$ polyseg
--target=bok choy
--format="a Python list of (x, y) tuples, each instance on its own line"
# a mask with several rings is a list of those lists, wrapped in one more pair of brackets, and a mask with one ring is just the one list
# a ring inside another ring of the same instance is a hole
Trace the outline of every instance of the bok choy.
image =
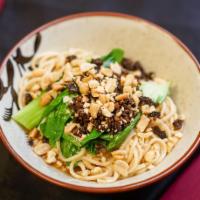
[(61, 92), (51, 103), (45, 106), (41, 106), (40, 104), (40, 100), (42, 95), (33, 100), (27, 105), (19, 111), (13, 116), (12, 117), (14, 120), (25, 128), (29, 130), (30, 130), (35, 127), (38, 126), (42, 119), (44, 118), (52, 111), (63, 101), (63, 97), (68, 95), (73, 98), (74, 96), (74, 94), (69, 94), (69, 92), (65, 90), (66, 91)]

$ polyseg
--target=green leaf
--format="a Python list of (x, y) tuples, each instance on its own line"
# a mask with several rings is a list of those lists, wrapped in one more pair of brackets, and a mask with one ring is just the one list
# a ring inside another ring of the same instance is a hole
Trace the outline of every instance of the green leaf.
[(61, 149), (63, 156), (67, 158), (72, 156), (76, 154), (80, 151), (81, 145), (80, 147), (80, 142), (73, 136), (68, 134), (64, 134), (62, 139), (61, 140)]
[(143, 82), (141, 86), (140, 87), (141, 92), (142, 90), (143, 96), (151, 98), (154, 103), (162, 103), (165, 99), (167, 96), (169, 92), (169, 83), (167, 82), (162, 83), (158, 83), (151, 81), (147, 82)]
[(81, 141), (81, 146), (83, 146), (92, 140), (99, 138), (102, 134), (102, 133), (94, 129), (88, 134), (87, 134), (85, 138)]
[(120, 147), (120, 146), (125, 140), (131, 131), (137, 124), (141, 116), (141, 113), (138, 113), (134, 119), (132, 119), (131, 123), (123, 130), (114, 135), (113, 139), (108, 143), (107, 148), (108, 151), (111, 151)]
[(109, 67), (111, 63), (118, 62), (119, 64), (122, 60), (124, 55), (124, 51), (123, 50), (119, 48), (116, 48), (114, 49), (108, 54), (102, 57), (101, 59), (103, 62), (104, 67)]
[(70, 112), (66, 104), (62, 103), (58, 106), (57, 110), (51, 112), (46, 119), (46, 121), (40, 125), (40, 129), (42, 133), (49, 141), (50, 145), (54, 146), (57, 140), (58, 141), (60, 139), (64, 132), (64, 127), (66, 123), (71, 116)]

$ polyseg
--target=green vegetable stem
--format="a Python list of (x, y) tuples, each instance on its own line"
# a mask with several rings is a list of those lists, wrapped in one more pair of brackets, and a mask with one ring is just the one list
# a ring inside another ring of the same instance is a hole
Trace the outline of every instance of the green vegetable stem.
[(98, 138), (102, 135), (102, 133), (94, 129), (90, 132), (90, 133), (86, 135), (86, 136), (81, 142), (81, 146), (83, 146), (89, 142)]
[(148, 97), (155, 103), (162, 103), (165, 99), (167, 96), (169, 92), (169, 83), (167, 82), (162, 83), (158, 83), (151, 81), (147, 81), (149, 82), (143, 82), (141, 86), (140, 87), (141, 92), (142, 90), (143, 96)]
[(127, 127), (123, 130), (119, 132), (115, 135), (114, 136), (112, 140), (108, 143), (107, 148), (108, 151), (111, 151), (120, 147), (120, 146), (124, 141), (127, 137), (131, 131), (137, 124), (137, 123), (139, 120), (141, 116), (141, 113), (138, 113), (136, 116)]
[(110, 134), (103, 134), (105, 135), (101, 135), (100, 138), (106, 141), (111, 141), (113, 139), (114, 135)]

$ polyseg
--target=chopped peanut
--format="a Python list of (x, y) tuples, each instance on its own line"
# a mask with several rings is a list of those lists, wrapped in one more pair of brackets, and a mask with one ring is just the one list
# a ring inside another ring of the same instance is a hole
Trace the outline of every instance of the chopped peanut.
[(82, 74), (82, 72), (79, 67), (76, 67), (72, 68), (72, 71), (73, 75), (77, 76)]
[(108, 68), (102, 67), (100, 72), (104, 75), (108, 77), (111, 77), (113, 74), (112, 70)]
[(69, 133), (78, 125), (76, 123), (70, 122), (68, 123), (67, 124), (64, 129), (64, 133)]
[(109, 109), (103, 106), (101, 109), (102, 110), (102, 114), (107, 117), (112, 117), (114, 115), (108, 110)]
[(89, 110), (89, 112), (93, 118), (96, 118), (99, 110), (100, 109), (100, 105), (97, 103), (91, 103)]
[(150, 119), (144, 115), (142, 115), (140, 120), (137, 125), (137, 129), (141, 132), (143, 132), (147, 127), (150, 121)]
[(123, 93), (127, 93), (132, 94), (133, 90), (131, 86), (127, 85), (125, 85), (123, 89)]
[(105, 108), (106, 106), (110, 112), (113, 112), (115, 108), (115, 106), (113, 102), (109, 102), (105, 104)]
[(68, 63), (64, 66), (65, 70), (64, 68), (64, 73), (63, 80), (67, 82), (68, 81), (72, 81), (73, 77), (72, 68), (70, 64)]
[(77, 85), (79, 86), (79, 91), (80, 89), (81, 94), (87, 95), (89, 92), (89, 88), (87, 83), (81, 82)]
[(116, 100), (119, 101), (126, 99), (130, 96), (129, 95), (128, 93), (123, 93), (125, 94), (121, 94), (115, 97)]
[(100, 93), (95, 90), (96, 89), (91, 89), (91, 93), (93, 97), (99, 97)]
[(104, 94), (100, 94), (99, 97), (99, 99), (103, 105), (104, 104), (107, 102), (108, 102), (109, 98), (105, 95)]
[(38, 132), (37, 128), (35, 128), (31, 130), (29, 134), (29, 138), (33, 138), (31, 139), (35, 138), (36, 138), (36, 137), (38, 133)]
[(132, 96), (132, 97), (136, 105), (140, 104), (139, 103), (139, 100), (138, 95), (137, 97), (134, 93)]
[(58, 94), (57, 91), (53, 90), (51, 90), (47, 93), (53, 98), (56, 98)]
[(89, 83), (89, 81), (93, 79), (93, 76), (90, 75), (85, 77), (82, 79), (82, 82)]
[(124, 85), (126, 86), (127, 85), (132, 85), (134, 77), (132, 74), (128, 74), (125, 79)]
[(104, 93), (105, 91), (103, 86), (99, 86), (95, 89), (96, 91), (96, 92), (100, 93)]
[(113, 93), (115, 90), (117, 86), (117, 82), (116, 79), (110, 78), (107, 80), (106, 86), (105, 84), (105, 89), (107, 93)]
[(93, 89), (98, 87), (99, 86), (99, 82), (96, 80), (90, 80), (88, 83), (90, 88)]
[(65, 87), (63, 85), (58, 83), (54, 83), (52, 86), (52, 89), (58, 91), (63, 89)]
[(81, 59), (73, 59), (71, 62), (72, 67), (77, 67), (81, 66), (81, 64), (85, 61)]
[(56, 152), (52, 150), (50, 150), (49, 152), (48, 150), (46, 162), (49, 164), (55, 163), (56, 161)]
[(95, 66), (95, 64), (88, 63), (84, 63), (80, 65), (80, 69), (82, 72), (86, 72), (94, 68)]
[(34, 148), (34, 151), (36, 154), (41, 156), (42, 155), (46, 154), (50, 149), (50, 145), (46, 143), (41, 143), (37, 144)]
[(92, 131), (93, 125), (91, 122), (89, 123), (88, 124), (87, 129), (90, 133)]
[(110, 67), (113, 72), (114, 73), (120, 75), (121, 73), (121, 66), (117, 63), (111, 63)]
[(44, 106), (50, 103), (52, 99), (52, 97), (48, 92), (44, 94), (43, 94), (40, 100), (40, 105), (43, 106)]

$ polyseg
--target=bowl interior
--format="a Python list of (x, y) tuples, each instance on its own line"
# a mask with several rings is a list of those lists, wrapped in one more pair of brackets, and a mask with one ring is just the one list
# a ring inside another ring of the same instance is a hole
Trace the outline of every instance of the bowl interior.
[[(183, 132), (184, 136), (172, 152), (165, 158), (163, 162), (153, 169), (140, 175), (115, 182), (116, 183), (100, 184), (80, 181), (70, 177), (47, 165), (37, 156), (33, 153), (31, 148), (27, 143), (26, 137), (22, 129), (13, 121), (6, 121), (1, 116), (0, 121), (4, 136), (10, 145), (19, 156), (34, 169), (47, 176), (58, 181), (86, 187), (104, 188), (122, 186), (133, 184), (149, 179), (159, 174), (169, 168), (173, 168), (173, 166), (190, 148), (199, 134), (200, 126), (199, 121), (200, 105), (199, 107), (200, 91), (200, 78), (198, 69), (194, 61), (188, 54), (170, 35), (148, 23), (137, 19), (129, 19), (113, 16), (85, 16), (80, 18), (73, 18), (69, 20), (63, 20), (35, 33), (17, 45), (11, 52), (3, 64), (2, 69), (1, 78), (3, 86), (0, 95), (0, 111), (1, 115), (9, 114), (7, 109), (11, 107), (14, 95), (13, 91), (17, 91), (20, 78), (20, 73), (24, 73), (29, 68), (29, 61), (25, 62), (20, 58), (20, 53), (26, 57), (30, 57), (35, 54), (39, 54), (48, 51), (64, 51), (70, 48), (82, 48), (96, 53), (100, 55), (107, 52), (114, 47), (119, 47), (125, 50), (126, 56), (139, 61), (143, 64), (146, 70), (155, 72), (159, 76), (170, 81), (172, 86), (172, 96), (176, 103), (179, 111), (186, 116), (186, 121)], [(13, 112), (17, 111), (14, 100), (14, 108)], [(8, 90), (2, 90), (9, 85)], [(13, 81), (9, 81), (12, 77), (13, 72)]]

